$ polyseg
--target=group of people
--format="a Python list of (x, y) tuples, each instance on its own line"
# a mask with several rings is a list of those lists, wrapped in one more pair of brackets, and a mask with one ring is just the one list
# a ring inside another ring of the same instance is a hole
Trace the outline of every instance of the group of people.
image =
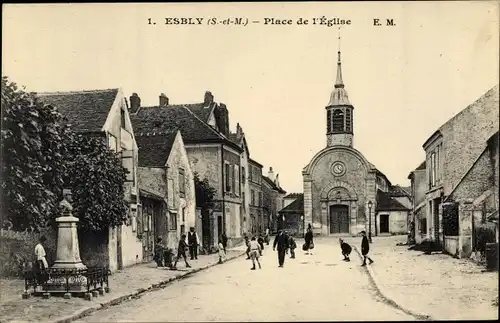
[[(366, 260), (368, 259), (371, 265), (374, 261), (368, 256), (369, 250), (369, 241), (367, 237), (366, 238), (366, 233), (367, 232), (363, 231), (361, 233), (362, 237), (361, 248), (361, 253), (363, 257), (363, 262), (361, 266), (366, 266)], [(346, 242), (343, 239), (339, 238), (339, 242), (341, 249), (342, 254), (344, 257), (343, 261), (349, 262), (350, 260), (349, 256), (352, 251), (352, 247)]]
[(173, 270), (177, 269), (176, 265), (178, 261), (182, 258), (185, 262), (186, 268), (191, 268), (190, 264), (188, 263), (187, 258), (186, 251), (189, 251), (190, 260), (198, 260), (198, 250), (200, 245), (200, 241), (194, 227), (191, 227), (187, 235), (186, 234), (182, 234), (177, 247), (175, 261), (172, 263), (174, 252), (172, 249), (166, 247), (163, 243), (163, 239), (159, 236), (154, 247), (154, 251), (153, 260), (157, 263), (158, 267), (167, 267)]

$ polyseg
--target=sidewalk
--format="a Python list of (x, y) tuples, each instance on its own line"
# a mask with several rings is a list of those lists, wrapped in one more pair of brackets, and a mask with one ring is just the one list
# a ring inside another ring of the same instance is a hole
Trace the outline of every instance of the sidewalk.
[[(439, 254), (426, 255), (422, 252), (408, 250), (408, 246), (399, 246), (395, 244), (406, 242), (406, 236), (397, 236), (395, 237), (374, 237), (370, 249), (370, 255), (376, 263), (366, 268), (382, 294), (403, 308), (417, 314), (428, 315), (435, 320), (451, 320), (498, 319), (498, 306), (492, 306), (493, 301), (498, 297), (498, 272), (484, 272), (484, 268), (464, 259), (457, 259), (445, 254)], [(360, 247), (360, 239), (354, 239), (348, 238), (349, 243), (358, 251)]]
[[(21, 299), (21, 295), (24, 289), (24, 280), (2, 280), (0, 285), (2, 296), (0, 307), (0, 322), (22, 321), (37, 322), (49, 321), (64, 322), (69, 322), (101, 308), (116, 304), (128, 299), (136, 297), (144, 292), (162, 287), (169, 282), (215, 265), (218, 261), (218, 254), (200, 255), (198, 260), (189, 261), (192, 268), (186, 269), (184, 263), (180, 262), (177, 266), (178, 270), (174, 271), (157, 267), (154, 263), (141, 264), (118, 271), (110, 276), (110, 286), (111, 292), (88, 301), (76, 297), (66, 300), (61, 297), (52, 297), (46, 300), (39, 297), (32, 297), (26, 300)], [(227, 250), (227, 259), (230, 260), (240, 256), (244, 253), (246, 247), (240, 246)]]

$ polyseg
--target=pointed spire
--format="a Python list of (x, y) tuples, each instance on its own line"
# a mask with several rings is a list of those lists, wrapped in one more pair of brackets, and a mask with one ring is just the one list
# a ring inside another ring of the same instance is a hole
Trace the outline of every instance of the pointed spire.
[(335, 85), (335, 88), (343, 88), (344, 86), (342, 76), (341, 61), (341, 57), (340, 44), (341, 40), (340, 31), (340, 27), (339, 27), (338, 46), (338, 52), (337, 69), (337, 73)]

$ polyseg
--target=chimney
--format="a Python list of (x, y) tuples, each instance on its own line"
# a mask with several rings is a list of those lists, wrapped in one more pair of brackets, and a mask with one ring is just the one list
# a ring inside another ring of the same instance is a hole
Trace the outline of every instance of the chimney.
[(226, 136), (228, 136), (230, 131), (229, 130), (229, 124), (228, 109), (227, 109), (225, 104), (221, 103), (220, 103), (216, 109), (216, 118), (218, 118), (218, 122), (217, 122), (219, 129), (220, 132)]
[(214, 98), (211, 92), (210, 91), (206, 91), (204, 97), (204, 104), (205, 106), (209, 106), (214, 100)]
[(276, 185), (276, 186), (280, 188), (279, 179), (279, 174), (277, 174), (276, 177), (275, 181), (274, 181)]
[(275, 178), (274, 174), (273, 169), (272, 167), (269, 168), (268, 177), (269, 179), (274, 182)]
[(238, 137), (242, 135), (243, 133), (242, 129), (239, 123), (237, 123), (236, 129), (236, 133)]
[(161, 93), (159, 97), (159, 106), (161, 107), (165, 107), (169, 105), (169, 98), (163, 93)]
[(129, 98), (130, 102), (130, 113), (137, 113), (140, 108), (141, 100), (137, 93), (133, 93)]

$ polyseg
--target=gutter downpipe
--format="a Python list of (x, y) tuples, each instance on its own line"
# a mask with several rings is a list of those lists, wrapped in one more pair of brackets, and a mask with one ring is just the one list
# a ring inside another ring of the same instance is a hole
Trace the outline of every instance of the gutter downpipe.
[(222, 206), (221, 204), (222, 210), (222, 217), (223, 221), (222, 226), (222, 231), (224, 231), (218, 234), (222, 234), (225, 230), (226, 221), (225, 206), (225, 188), (226, 190), (225, 183), (225, 172), (224, 153), (224, 144), (221, 144), (220, 149), (221, 147), (221, 156), (222, 176)]

